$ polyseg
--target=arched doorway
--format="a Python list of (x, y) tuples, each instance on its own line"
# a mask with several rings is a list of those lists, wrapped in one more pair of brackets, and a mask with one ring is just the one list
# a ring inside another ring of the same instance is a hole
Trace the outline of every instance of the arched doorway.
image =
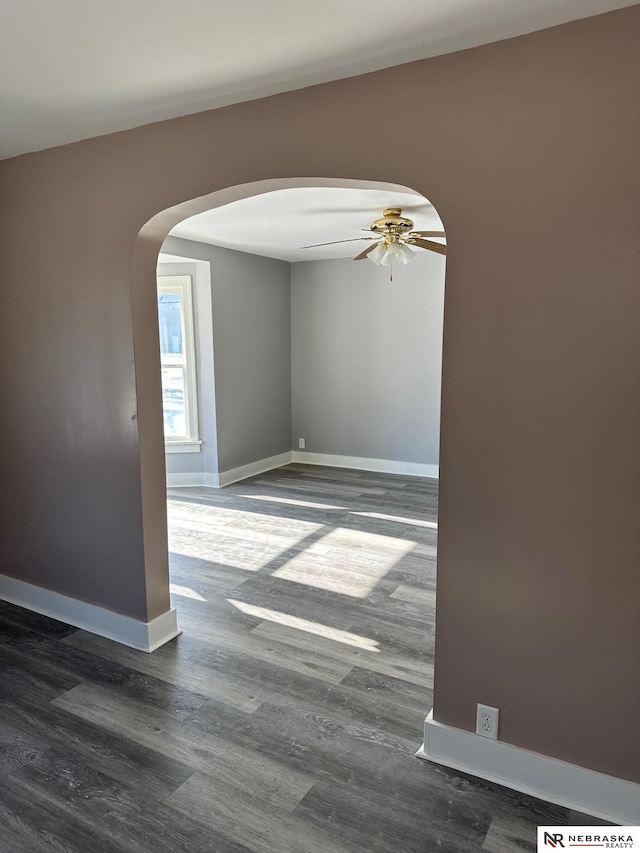
[(231, 187), (187, 201), (157, 214), (140, 230), (133, 249), (131, 261), (131, 284), (133, 319), (133, 331), (138, 401), (145, 555), (148, 598), (151, 611), (161, 613), (168, 609), (169, 577), (168, 573), (165, 492), (164, 446), (162, 427), (157, 328), (150, 325), (149, 318), (155, 313), (156, 271), (157, 257), (164, 239), (174, 226), (186, 218), (237, 200), (286, 188), (305, 187), (339, 187), (368, 188), (419, 195), (415, 190), (396, 184), (356, 180), (324, 178), (292, 179), (267, 180)]

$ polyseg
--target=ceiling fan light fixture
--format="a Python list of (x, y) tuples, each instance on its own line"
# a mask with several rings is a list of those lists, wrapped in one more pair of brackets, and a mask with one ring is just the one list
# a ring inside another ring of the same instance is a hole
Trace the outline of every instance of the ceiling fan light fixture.
[(387, 244), (381, 243), (369, 254), (369, 258), (380, 246), (384, 251), (376, 253), (377, 257), (373, 259), (375, 263), (387, 268), (393, 264), (408, 264), (415, 254), (410, 248), (403, 243), (394, 243)]
[(381, 241), (367, 254), (367, 258), (377, 265), (389, 265), (384, 263), (385, 258), (387, 253), (387, 249), (383, 241)]
[(387, 253), (386, 253), (384, 265), (390, 265), (395, 262), (403, 262), (403, 257), (401, 248), (399, 244), (394, 242), (395, 243), (390, 243), (387, 247)]
[(303, 247), (309, 248), (361, 241), (375, 241), (354, 257), (354, 262), (367, 258), (376, 265), (391, 266), (394, 262), (405, 265), (410, 262), (418, 250), (425, 249), (446, 256), (446, 245), (426, 238), (445, 238), (445, 231), (413, 231), (414, 224), (412, 220), (402, 216), (401, 208), (384, 208), (383, 217), (372, 222), (369, 229), (362, 229), (374, 234), (374, 236), (347, 238), (343, 240), (335, 240)]
[(397, 244), (399, 249), (397, 256), (401, 262), (405, 265), (411, 261), (414, 257), (415, 253), (409, 246), (404, 243), (400, 243), (402, 244)]

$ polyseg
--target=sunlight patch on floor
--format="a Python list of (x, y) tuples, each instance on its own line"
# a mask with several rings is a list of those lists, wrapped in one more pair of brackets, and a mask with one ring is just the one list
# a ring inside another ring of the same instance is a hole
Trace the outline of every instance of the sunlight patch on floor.
[(257, 495), (238, 495), (241, 497), (251, 500), (267, 501), (286, 505), (297, 506), (305, 508), (317, 509), (340, 510), (346, 510), (347, 508), (343, 506), (291, 499), (271, 496)]
[(192, 522), (199, 522), (216, 526), (220, 526), (233, 520), (236, 516), (237, 510), (204, 502), (181, 500), (172, 498), (167, 501), (167, 511), (169, 520), (188, 520)]
[(284, 552), (295, 547), (322, 528), (323, 524), (296, 519), (235, 510), (222, 512), (219, 507), (204, 507), (208, 512), (203, 512), (203, 506), (184, 503), (179, 507), (173, 507), (168, 517), (168, 537), (170, 553), (228, 566), (252, 572), (258, 571), (277, 559)]
[(311, 544), (303, 551), (272, 573), (274, 577), (358, 598), (366, 598), (380, 581), (407, 554), (414, 548), (415, 543), (401, 538), (386, 536), (345, 528), (337, 528)]
[(175, 595), (200, 601), (206, 601), (206, 599), (200, 594), (191, 588), (171, 583), (170, 586), (170, 592)]
[(227, 601), (242, 612), (255, 617), (348, 645), (372, 652), (380, 652), (377, 641), (360, 635), (338, 629), (316, 622), (293, 616), (284, 612), (267, 609), (241, 601), (227, 598)]
[(289, 547), (276, 544), (270, 545), (254, 542), (239, 543), (237, 539), (230, 540), (222, 536), (210, 537), (202, 539), (195, 538), (193, 533), (181, 536), (172, 529), (169, 536), (169, 552), (178, 556), (182, 556), (251, 572), (257, 572), (278, 558)]
[(435, 522), (412, 518), (396, 516), (373, 512), (352, 511), (348, 514), (375, 519), (390, 521), (422, 527), (438, 529), (438, 524)]

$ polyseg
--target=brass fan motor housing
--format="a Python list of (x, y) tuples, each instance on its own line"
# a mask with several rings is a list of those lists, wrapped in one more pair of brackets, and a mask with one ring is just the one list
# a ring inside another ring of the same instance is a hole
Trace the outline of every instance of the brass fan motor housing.
[(371, 231), (382, 234), (390, 238), (394, 241), (411, 231), (414, 225), (413, 221), (401, 215), (402, 213), (401, 208), (387, 208), (383, 210), (383, 217), (374, 221), (370, 227)]

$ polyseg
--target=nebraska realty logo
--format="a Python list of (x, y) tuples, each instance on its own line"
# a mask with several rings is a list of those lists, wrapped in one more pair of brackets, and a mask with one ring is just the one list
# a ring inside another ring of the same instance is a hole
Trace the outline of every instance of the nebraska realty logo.
[(615, 826), (582, 826), (560, 827), (538, 827), (537, 831), (538, 851), (565, 850), (571, 848), (598, 848), (606, 850), (635, 850), (640, 851), (640, 827), (636, 826), (619, 827)]

